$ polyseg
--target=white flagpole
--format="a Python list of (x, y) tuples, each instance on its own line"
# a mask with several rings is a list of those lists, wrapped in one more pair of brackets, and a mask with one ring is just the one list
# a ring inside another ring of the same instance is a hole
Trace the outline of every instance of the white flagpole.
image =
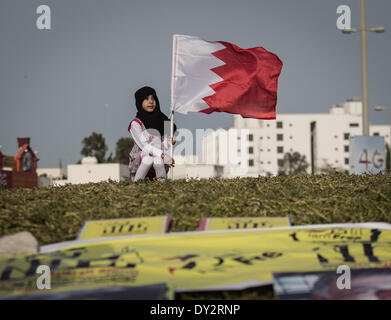
[[(172, 66), (172, 71), (171, 92), (171, 112), (170, 121), (171, 119), (170, 128), (170, 133), (171, 137), (169, 138), (173, 139), (174, 135), (174, 116), (175, 98), (174, 100), (175, 92), (176, 72), (176, 66), (177, 60), (176, 62), (177, 46), (177, 38), (175, 34), (173, 37), (173, 45)], [(173, 157), (173, 145), (171, 140), (171, 146), (170, 155), (172, 159)], [(171, 180), (173, 180), (173, 167), (171, 167), (171, 171), (170, 176), (171, 176)]]
[[(172, 106), (171, 112), (171, 116), (170, 131), (170, 136), (172, 140), (174, 136), (174, 110)], [(173, 144), (171, 139), (171, 146), (170, 155), (173, 160)], [(171, 171), (170, 176), (171, 174), (171, 180), (173, 180), (173, 168), (175, 167), (171, 167)]]

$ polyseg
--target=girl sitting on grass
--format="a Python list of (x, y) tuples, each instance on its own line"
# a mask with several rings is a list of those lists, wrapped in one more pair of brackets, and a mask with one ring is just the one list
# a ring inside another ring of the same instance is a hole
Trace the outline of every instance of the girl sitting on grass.
[[(174, 159), (162, 151), (169, 149), (169, 143), (175, 144), (175, 138), (167, 139), (164, 135), (164, 121), (169, 121), (168, 117), (161, 112), (158, 98), (154, 89), (150, 87), (144, 87), (135, 92), (135, 96), (137, 111), (136, 117), (130, 123), (128, 129), (135, 143), (130, 153), (129, 167), (131, 180), (135, 182), (146, 177), (153, 178), (162, 181), (166, 180), (166, 175), (170, 166), (174, 166)], [(177, 127), (174, 124), (174, 132)]]

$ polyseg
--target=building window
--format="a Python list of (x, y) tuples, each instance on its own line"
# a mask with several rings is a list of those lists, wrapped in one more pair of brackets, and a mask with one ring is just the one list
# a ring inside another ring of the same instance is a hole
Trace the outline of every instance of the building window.
[(253, 134), (249, 134), (248, 137), (248, 141), (253, 141)]
[(283, 122), (281, 121), (277, 121), (277, 127), (278, 129), (282, 129), (283, 127)]
[(263, 152), (263, 149), (261, 147), (260, 152)]
[(292, 123), (291, 124), (290, 122), (289, 127), (292, 127)]
[(349, 152), (349, 146), (347, 145), (344, 146), (344, 151), (347, 152)]
[(263, 164), (263, 161), (261, 161), (261, 164)]
[(337, 140), (338, 136), (337, 135), (334, 136)]
[(277, 153), (283, 153), (283, 146), (278, 146), (277, 149)]
[(379, 134), (380, 133), (376, 132), (372, 135), (377, 136), (379, 136)]
[(277, 141), (283, 141), (283, 134), (277, 134)]
[(345, 158), (345, 164), (348, 165), (349, 163), (349, 158)]
[(270, 127), (270, 124), (267, 124), (267, 127)]
[(269, 161), (266, 163), (271, 164), (271, 162)]
[(283, 159), (279, 159), (278, 158), (277, 163), (279, 167), (283, 167), (284, 165), (284, 160)]
[(338, 160), (335, 160), (335, 163), (338, 163)]
[(339, 148), (335, 147), (335, 151), (338, 151), (338, 149)]
[(290, 136), (290, 139), (293, 139), (293, 136)]
[(359, 127), (359, 124), (357, 123), (350, 123), (349, 126), (352, 127)]
[(263, 137), (261, 135), (260, 140), (263, 140)]
[(248, 162), (248, 163), (250, 167), (254, 166), (254, 160), (252, 159), (251, 158)]
[(253, 154), (254, 152), (254, 151), (253, 147), (250, 147), (248, 148), (249, 154)]
[(266, 150), (269, 152), (272, 150), (268, 149)]
[(349, 140), (349, 138), (350, 134), (348, 133), (344, 133), (344, 140)]
[(267, 136), (267, 139), (270, 139), (270, 136)]

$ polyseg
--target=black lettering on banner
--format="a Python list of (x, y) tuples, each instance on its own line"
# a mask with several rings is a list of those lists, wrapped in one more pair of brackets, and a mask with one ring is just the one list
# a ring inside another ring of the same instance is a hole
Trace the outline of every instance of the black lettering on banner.
[(319, 262), (323, 264), (324, 263), (328, 263), (328, 259), (324, 258), (323, 256), (318, 253), (317, 256), (317, 257), (319, 261)]
[(344, 262), (355, 262), (355, 260), (349, 253), (348, 246), (346, 245), (342, 245), (340, 246), (335, 246), (334, 249), (336, 252), (340, 252), (342, 255), (344, 259)]
[[(234, 224), (229, 223), (227, 226), (228, 229), (242, 229), (253, 228), (257, 228), (259, 227), (259, 223), (258, 222), (254, 222), (248, 221), (250, 222), (242, 222), (232, 223)], [(267, 223), (263, 222), (261, 223), (261, 227), (265, 227)]]
[(242, 256), (240, 257), (234, 258), (233, 260), (243, 263), (243, 264), (252, 265), (252, 262), (256, 260), (259, 261), (263, 261), (267, 258), (277, 258), (283, 255), (281, 254), (283, 253), (275, 252), (266, 252), (259, 256), (255, 256), (251, 258), (246, 259), (246, 258)]
[(174, 260), (179, 259), (181, 261), (185, 261), (192, 258), (198, 257), (198, 255), (193, 254), (189, 254), (185, 256), (177, 256), (170, 258), (166, 258), (163, 260)]
[(262, 254), (263, 257), (270, 258), (276, 258), (282, 256), (283, 254), (279, 252), (266, 252)]
[(13, 267), (11, 266), (7, 266), (3, 271), (3, 272), (0, 279), (1, 281), (5, 281), (10, 279), (10, 275), (13, 269)]
[(218, 261), (215, 265), (215, 266), (219, 266), (223, 264), (224, 263), (224, 259), (220, 257), (216, 257), (214, 258), (218, 260)]
[(232, 259), (234, 260), (247, 265), (252, 265), (252, 261), (257, 260), (262, 260), (260, 261), (265, 260), (262, 257), (256, 256), (255, 257), (247, 259), (246, 259), (243, 257), (239, 257)]
[(144, 232), (148, 230), (148, 224), (142, 223), (138, 223), (137, 225), (125, 223), (126, 224), (120, 224), (108, 226), (105, 227), (103, 231), (103, 234), (111, 233), (112, 234), (125, 232), (130, 233), (134, 231), (137, 232), (144, 231)]
[[(16, 279), (26, 277), (35, 276), (37, 268), (42, 264), (50, 266), (50, 271), (61, 269), (60, 266), (63, 261), (65, 269), (80, 268), (88, 268), (96, 264), (99, 266), (105, 265), (106, 266), (115, 266), (121, 255), (114, 255), (109, 257), (92, 259), (76, 259), (84, 253), (85, 248), (74, 248), (69, 250), (61, 252), (57, 252), (52, 255), (53, 259), (49, 260), (42, 256), (37, 256), (42, 258), (41, 259), (26, 257), (24, 260), (27, 265), (19, 266), (20, 267), (11, 265), (15, 259), (9, 259), (4, 267), (0, 269), (0, 281), (10, 280), (11, 278)], [(139, 261), (132, 263), (127, 263), (127, 268), (135, 268), (138, 263), (143, 263), (143, 259), (136, 250), (134, 253)], [(22, 275), (12, 275), (13, 271), (19, 271)], [(73, 266), (68, 265), (72, 262)]]
[(370, 262), (374, 262), (376, 263), (380, 262), (378, 258), (373, 254), (373, 248), (371, 244), (369, 243), (364, 243), (363, 246), (365, 256), (367, 257)]
[(76, 268), (88, 268), (90, 265), (90, 261), (88, 260), (78, 260), (78, 263)]
[(371, 232), (371, 236), (370, 241), (373, 242), (377, 242), (378, 240), (378, 238), (381, 233), (382, 232), (377, 229), (372, 229)]
[(30, 267), (25, 274), (26, 277), (32, 276), (36, 274), (36, 271), (40, 264), (41, 264), (39, 259), (33, 259), (30, 263)]
[(57, 269), (61, 263), (61, 260), (57, 259), (53, 260), (52, 260), (50, 264), (50, 270), (53, 271)]
[(193, 262), (190, 262), (183, 267), (181, 268), (184, 269), (192, 269), (196, 266), (196, 262), (192, 261)]
[[(56, 255), (58, 255), (62, 257), (78, 258), (82, 254), (87, 252), (87, 248), (85, 247), (81, 247), (79, 248), (74, 248), (68, 249), (65, 251), (56, 253)], [(68, 253), (71, 253), (70, 257), (69, 255), (68, 257)]]
[(291, 236), (294, 241), (299, 241), (296, 236), (296, 233), (293, 233), (288, 236)]

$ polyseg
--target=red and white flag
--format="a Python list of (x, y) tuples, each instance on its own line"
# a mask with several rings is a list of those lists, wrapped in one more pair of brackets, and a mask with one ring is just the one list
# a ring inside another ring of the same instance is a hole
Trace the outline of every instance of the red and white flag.
[(261, 47), (243, 49), (233, 44), (221, 41), (211, 42), (196, 37), (184, 35), (173, 35), (173, 59), (171, 103), (174, 111), (183, 114), (190, 112), (202, 112), (208, 114), (214, 112), (224, 112), (241, 115), (246, 118), (269, 119), (276, 119), (276, 111), (278, 80), (282, 67), (282, 62), (277, 56)]

